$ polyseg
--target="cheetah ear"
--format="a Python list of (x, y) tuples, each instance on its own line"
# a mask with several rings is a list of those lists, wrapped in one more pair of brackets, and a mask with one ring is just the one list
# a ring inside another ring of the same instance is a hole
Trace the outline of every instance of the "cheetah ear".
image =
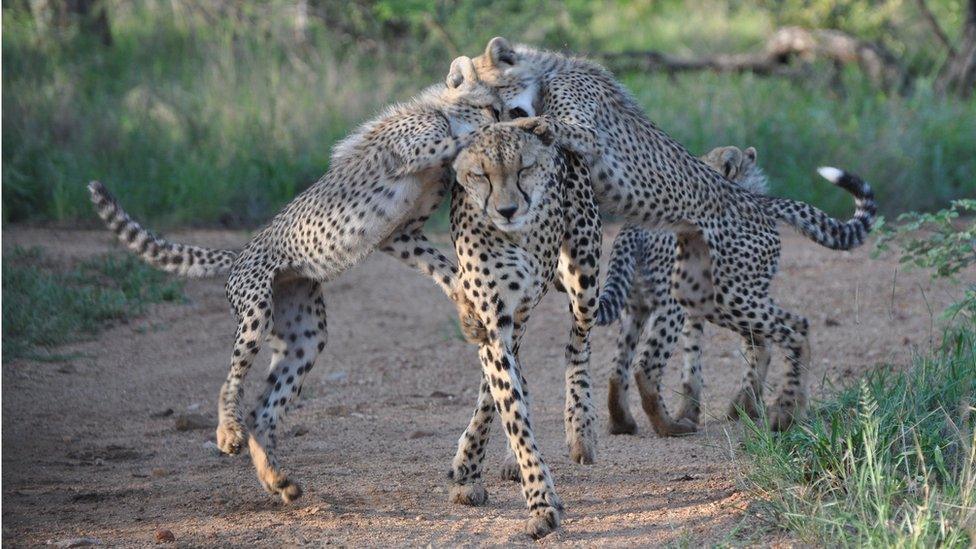
[(755, 163), (757, 158), (757, 150), (753, 147), (748, 147), (744, 152), (745, 156), (748, 158), (750, 162)]
[(460, 56), (452, 61), (449, 73), (446, 79), (446, 85), (450, 88), (455, 89), (462, 85), (465, 81), (472, 82), (477, 81), (477, 75), (471, 59), (466, 56)]
[(741, 162), (742, 151), (736, 147), (727, 147), (722, 153), (722, 170), (723, 174), (726, 178), (731, 180), (735, 178), (737, 174), (739, 166)]
[(516, 65), (516, 55), (514, 50), (508, 41), (502, 37), (494, 37), (489, 42), (485, 51), (485, 56), (490, 60), (491, 64), (497, 67), (504, 65)]

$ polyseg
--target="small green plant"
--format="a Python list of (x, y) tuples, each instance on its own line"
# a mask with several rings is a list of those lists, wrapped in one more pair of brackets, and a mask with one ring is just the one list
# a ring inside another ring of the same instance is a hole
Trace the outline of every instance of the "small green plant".
[[(880, 254), (896, 246), (901, 252), (900, 263), (913, 267), (930, 269), (933, 277), (955, 279), (958, 274), (976, 263), (976, 199), (960, 199), (952, 202), (949, 208), (930, 213), (909, 212), (898, 216), (898, 226), (892, 226), (882, 223), (878, 228), (879, 235), (875, 253)], [(971, 320), (976, 320), (976, 281), (969, 278), (962, 299), (948, 308), (945, 315), (955, 317), (961, 313)], [(959, 217), (969, 217), (968, 221)]]
[(2, 273), (3, 305), (3, 363), (18, 358), (56, 360), (64, 356), (49, 354), (46, 349), (90, 336), (111, 323), (130, 319), (142, 314), (150, 303), (178, 301), (182, 299), (182, 283), (144, 265), (132, 256), (107, 254), (83, 262), (71, 268), (65, 268), (45, 258), (40, 249), (15, 248), (12, 252), (4, 254)]
[[(883, 224), (878, 227), (879, 238), (876, 247), (879, 252), (887, 251), (893, 244), (902, 250), (901, 262), (922, 268), (932, 269), (935, 277), (952, 277), (962, 270), (976, 262), (976, 199), (960, 199), (952, 202), (949, 208), (930, 213), (909, 212), (900, 215), (897, 220), (900, 225), (893, 227)], [(970, 217), (968, 223), (959, 219), (961, 215)]]

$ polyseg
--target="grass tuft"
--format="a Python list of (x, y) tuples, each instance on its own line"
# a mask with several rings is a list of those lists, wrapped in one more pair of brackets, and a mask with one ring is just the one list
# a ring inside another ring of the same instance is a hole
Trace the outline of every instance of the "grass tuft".
[(882, 367), (814, 407), (808, 419), (787, 433), (775, 434), (748, 420), (744, 446), (753, 463), (749, 479), (765, 508), (775, 517), (778, 526), (796, 534), (801, 540), (816, 544), (869, 547), (967, 547), (976, 542), (976, 440), (973, 427), (976, 419), (976, 333), (971, 326), (952, 329), (940, 350), (929, 356), (917, 356), (907, 372)]
[(178, 301), (182, 299), (182, 283), (146, 266), (130, 255), (107, 254), (87, 260), (68, 270), (45, 258), (39, 248), (25, 249), (17, 247), (3, 258), (2, 276), (3, 304), (3, 363), (20, 358), (60, 361), (65, 356), (48, 353), (48, 349), (93, 335), (106, 326), (142, 315), (150, 303)]

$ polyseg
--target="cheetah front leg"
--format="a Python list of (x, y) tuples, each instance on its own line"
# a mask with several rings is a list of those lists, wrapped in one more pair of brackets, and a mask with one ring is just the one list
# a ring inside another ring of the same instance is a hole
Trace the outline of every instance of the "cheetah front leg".
[(612, 370), (608, 386), (609, 434), (636, 434), (637, 426), (630, 411), (628, 400), (628, 393), (631, 370), (636, 348), (650, 312), (640, 293), (640, 284), (635, 284), (628, 307), (621, 313), (620, 328)]
[(518, 467), (510, 480), (519, 481), (531, 516), (526, 525), (526, 532), (537, 540), (558, 527), (562, 506), (554, 490), (550, 472), (538, 451), (530, 425), (528, 395), (517, 359), (498, 338), (479, 349), (484, 376), (480, 385), (478, 403), (472, 418), (458, 442), (458, 447), (448, 476), (451, 482), (449, 494), (451, 502), (467, 505), (482, 505), (489, 499), (482, 478), (484, 460), (493, 419), (496, 412), (501, 416), (509, 442), (505, 470), (512, 458)]
[(564, 206), (567, 232), (560, 250), (558, 269), (559, 279), (569, 299), (573, 322), (566, 350), (566, 371), (565, 375), (566, 397), (564, 418), (566, 441), (572, 461), (582, 464), (592, 464), (595, 460), (597, 443), (595, 407), (592, 402), (592, 381), (589, 371), (590, 349), (590, 335), (599, 307), (599, 260), (601, 248), (601, 225), (598, 208), (593, 197), (588, 170), (578, 157), (573, 156), (568, 159), (566, 202)]
[[(506, 445), (506, 454), (502, 464), (499, 470), (499, 477), (504, 481), (521, 482), (521, 475), (518, 461), (510, 445)], [(514, 352), (516, 359), (520, 361), (520, 348), (525, 329), (525, 324), (517, 320), (514, 325), (515, 341), (515, 345)], [(531, 395), (529, 390), (528, 383), (524, 376), (524, 372), (520, 370), (520, 378), (523, 400), (527, 408), (531, 409)]]
[(701, 371), (702, 367), (702, 349), (701, 344), (703, 337), (703, 318), (686, 318), (682, 332), (683, 354), (682, 386), (681, 405), (676, 416), (678, 420), (685, 419), (697, 425), (699, 421), (701, 412), (700, 401), (703, 383)]
[(757, 334), (746, 333), (742, 335), (741, 350), (747, 364), (747, 369), (740, 384), (740, 388), (730, 405), (727, 414), (728, 418), (732, 420), (738, 419), (742, 414), (755, 420), (765, 414), (763, 397), (764, 383), (771, 357), (765, 340)]
[(503, 424), (509, 443), (519, 465), (522, 491), (531, 516), (526, 524), (526, 533), (535, 539), (543, 537), (559, 526), (562, 505), (555, 491), (550, 471), (539, 452), (531, 426), (529, 409), (523, 395), (519, 363), (511, 349), (511, 327), (492, 339), (479, 349), (483, 372), (487, 379), (493, 401)]
[(271, 342), (273, 351), (267, 385), (250, 417), (251, 435), (248, 441), (251, 458), (260, 482), (268, 492), (280, 496), (286, 503), (301, 497), (302, 491), (281, 469), (275, 454), (277, 440), (276, 430), (294, 398), (300, 395), (304, 378), (314, 365), (316, 359), (326, 345), (327, 333), (325, 302), (320, 284), (310, 280), (301, 279), (276, 283), (274, 290), (274, 324), (271, 334)]
[(449, 490), (449, 498), (452, 503), (476, 506), (484, 504), (489, 499), (483, 483), (484, 460), (490, 435), (491, 426), (495, 415), (495, 406), (490, 390), (488, 378), (482, 376), (476, 408), (470, 422), (458, 441), (458, 447), (448, 477), (451, 482)]
[(674, 299), (667, 299), (654, 314), (653, 320), (646, 325), (642, 335), (644, 340), (639, 349), (639, 356), (635, 374), (638, 390), (641, 396), (642, 406), (658, 436), (673, 436), (691, 433), (697, 431), (697, 426), (686, 418), (673, 419), (667, 411), (661, 392), (661, 377), (663, 369), (670, 357), (684, 321), (684, 310)]
[(394, 173), (396, 177), (418, 174), (435, 169), (444, 168), (456, 157), (460, 150), (468, 145), (473, 137), (471, 133), (458, 137), (442, 134), (439, 128), (424, 134), (415, 135), (410, 139), (395, 144), (396, 151), (401, 163)]
[(435, 190), (427, 191), (418, 202), (408, 220), (395, 231), (380, 246), (381, 251), (401, 261), (434, 281), (455, 305), (458, 311), (461, 330), (467, 341), (477, 344), (483, 343), (486, 339), (487, 335), (474, 307), (461, 290), (457, 277), (458, 272), (456, 264), (432, 244), (423, 231), (424, 224), (439, 206), (446, 193), (446, 183)]

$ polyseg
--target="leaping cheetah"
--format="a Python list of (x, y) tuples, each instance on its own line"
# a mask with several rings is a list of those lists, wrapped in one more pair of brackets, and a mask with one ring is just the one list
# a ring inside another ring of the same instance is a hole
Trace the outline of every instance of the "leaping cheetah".
[[(220, 392), (217, 442), (223, 453), (239, 453), (246, 437), (258, 478), (266, 490), (288, 502), (302, 495), (300, 488), (283, 473), (275, 456), (275, 429), (292, 398), (300, 393), (303, 380), (326, 344), (326, 314), (323, 286), (379, 247), (433, 277), (447, 294), (455, 294), (456, 267), (430, 244), (421, 231), (424, 222), (441, 201), (451, 176), (448, 167), (472, 130), (498, 120), (501, 104), (494, 90), (478, 82), (470, 58), (462, 57), (454, 61), (446, 85), (433, 86), (411, 102), (392, 106), (375, 119), (364, 124), (334, 148), (328, 172), (320, 180), (295, 198), (239, 251), (217, 250), (172, 243), (156, 237), (130, 218), (101, 184), (94, 181), (89, 187), (99, 215), (126, 246), (151, 265), (179, 275), (196, 277), (227, 275), (226, 292), (238, 321), (229, 375)], [(266, 388), (249, 418), (249, 438), (239, 408), (243, 380), (266, 335), (270, 333), (272, 356)]]

